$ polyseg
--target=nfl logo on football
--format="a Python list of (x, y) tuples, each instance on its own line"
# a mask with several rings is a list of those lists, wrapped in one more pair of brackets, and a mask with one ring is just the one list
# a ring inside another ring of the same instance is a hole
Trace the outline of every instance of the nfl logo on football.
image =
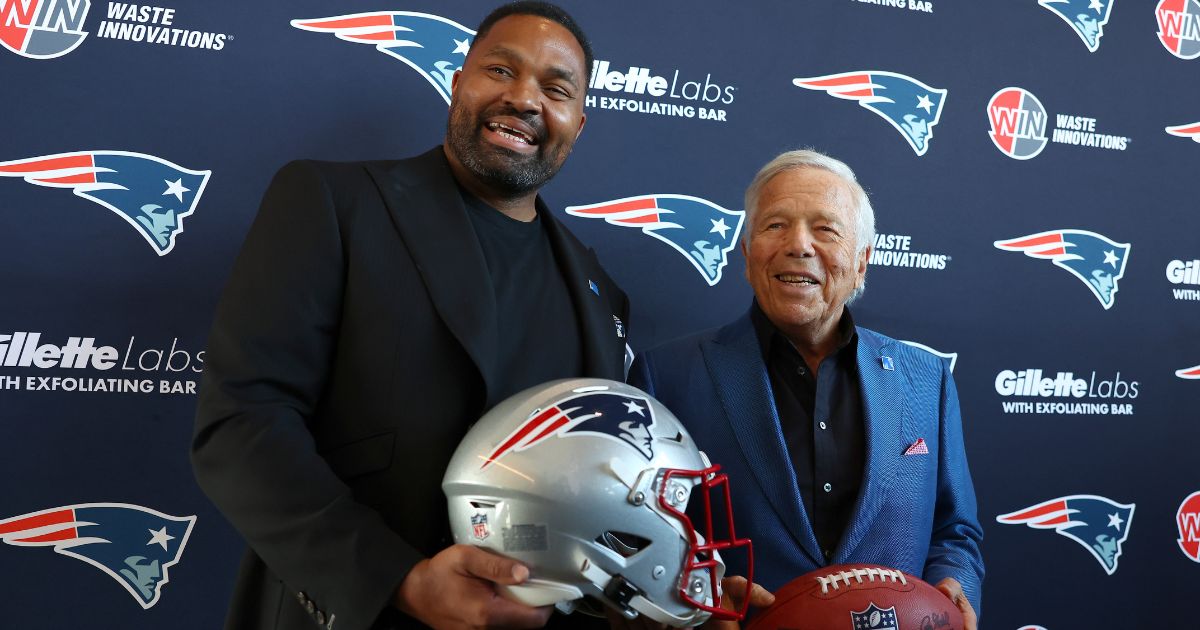
[(895, 608), (880, 609), (873, 602), (868, 608), (860, 612), (851, 612), (854, 630), (897, 630), (897, 625)]
[(471, 516), (471, 522), (473, 529), (473, 537), (478, 540), (485, 540), (490, 534), (488, 527), (488, 520), (486, 514), (479, 514)]

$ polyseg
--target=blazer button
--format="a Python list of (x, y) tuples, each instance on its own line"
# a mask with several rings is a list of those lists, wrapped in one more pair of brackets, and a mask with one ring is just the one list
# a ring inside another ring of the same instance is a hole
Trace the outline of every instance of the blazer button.
[(308, 598), (304, 592), (297, 592), (297, 599), (301, 606), (303, 606), (308, 602)]
[(831, 484), (829, 483), (825, 483), (823, 487), (823, 489), (826, 493), (831, 492), (832, 488)]
[(315, 604), (310, 600), (305, 603), (305, 609), (309, 614), (313, 614), (315, 611)]
[(318, 625), (324, 626), (326, 621), (326, 617), (322, 611), (317, 611), (316, 614), (315, 619)]

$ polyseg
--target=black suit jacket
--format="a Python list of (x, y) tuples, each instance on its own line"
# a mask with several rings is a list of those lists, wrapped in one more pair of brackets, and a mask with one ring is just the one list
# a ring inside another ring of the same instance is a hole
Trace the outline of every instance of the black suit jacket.
[[(440, 484), (447, 462), (470, 424), (507, 394), (491, 386), (503, 365), (497, 365), (496, 305), (483, 255), (441, 148), (403, 161), (356, 163), (293, 162), (274, 178), (223, 293), (208, 344), (191, 457), (200, 485), (249, 543), (227, 621), (227, 629), (330, 627), (339, 630), (413, 626), (411, 621), (388, 608), (395, 589), (415, 563), (452, 543)], [(622, 380), (625, 342), (612, 317), (628, 321), (628, 299), (600, 268), (595, 256), (554, 219), (539, 198), (538, 209), (578, 314), (585, 375)]]

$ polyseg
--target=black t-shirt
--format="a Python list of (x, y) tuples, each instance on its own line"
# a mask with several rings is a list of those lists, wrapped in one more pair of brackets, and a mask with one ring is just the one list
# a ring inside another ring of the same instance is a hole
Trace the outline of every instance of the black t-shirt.
[[(499, 401), (527, 388), (552, 380), (583, 375), (582, 343), (575, 307), (540, 217), (528, 222), (512, 219), (460, 188), (468, 214), (484, 256), (497, 307), (497, 380), (494, 393), (489, 392), (490, 399)], [(555, 612), (545, 627), (549, 630), (602, 630), (609, 627), (607, 621), (579, 613), (564, 615)], [(462, 278), (463, 282), (477, 282), (483, 291), (487, 289), (484, 279)]]
[[(540, 218), (528, 222), (512, 219), (465, 191), (461, 192), (485, 259), (497, 307), (497, 355), (495, 392), (489, 392), (489, 398), (499, 401), (527, 388), (555, 379), (581, 376), (583, 369), (581, 340), (575, 308)], [(485, 279), (461, 278), (460, 281), (477, 283), (481, 290), (487, 290)]]

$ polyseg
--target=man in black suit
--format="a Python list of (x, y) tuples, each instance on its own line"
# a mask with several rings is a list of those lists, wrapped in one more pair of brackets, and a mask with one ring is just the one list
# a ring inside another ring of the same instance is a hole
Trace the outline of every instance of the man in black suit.
[(628, 301), (587, 249), (553, 218), (536, 193), (564, 162), (585, 123), (584, 98), (593, 58), (585, 37), (568, 15), (550, 4), (520, 3), (503, 7), (484, 20), (461, 70), (455, 74), (445, 145), (409, 160), (361, 163), (295, 162), (282, 169), (270, 186), (223, 295), (210, 336), (192, 454), (197, 480), (250, 545), (235, 588), (226, 628), (326, 628), (330, 630), (501, 625), (532, 628), (546, 623), (550, 610), (525, 607), (497, 596), (494, 586), (527, 580), (528, 568), (470, 546), (452, 545), (441, 481), (447, 462), (467, 428), (490, 407), (519, 390), (554, 378), (584, 376), (623, 379)]

